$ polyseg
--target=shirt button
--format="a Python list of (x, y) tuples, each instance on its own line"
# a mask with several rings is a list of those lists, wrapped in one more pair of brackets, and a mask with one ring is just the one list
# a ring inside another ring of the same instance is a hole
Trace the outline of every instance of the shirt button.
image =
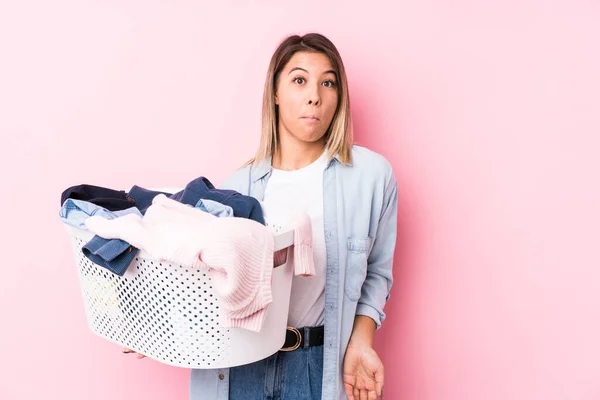
[(220, 380), (224, 380), (224, 374), (219, 374), (219, 378)]

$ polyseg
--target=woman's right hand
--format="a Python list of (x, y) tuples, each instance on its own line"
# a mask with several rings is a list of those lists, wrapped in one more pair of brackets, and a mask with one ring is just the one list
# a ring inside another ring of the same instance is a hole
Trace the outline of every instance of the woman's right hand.
[[(125, 347), (122, 352), (126, 354), (135, 353), (136, 353), (135, 351)], [(147, 357), (146, 356), (140, 353), (137, 353), (137, 359), (143, 359), (141, 358)]]

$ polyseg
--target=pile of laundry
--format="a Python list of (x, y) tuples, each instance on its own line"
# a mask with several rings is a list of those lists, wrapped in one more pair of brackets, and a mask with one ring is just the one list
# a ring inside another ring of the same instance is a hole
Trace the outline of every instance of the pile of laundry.
[[(82, 246), (82, 253), (94, 263), (122, 277), (141, 249), (157, 260), (193, 268), (206, 268), (210, 276), (222, 310), (220, 324), (224, 327), (237, 327), (259, 332), (263, 324), (267, 306), (272, 302), (271, 279), (274, 266), (285, 262), (287, 251), (274, 254), (274, 238), (272, 230), (266, 226), (262, 206), (258, 200), (231, 190), (217, 189), (206, 177), (200, 177), (188, 183), (184, 189), (174, 194), (150, 190), (134, 185), (128, 192), (85, 184), (71, 187), (62, 192), (59, 216), (64, 223), (76, 228), (90, 231), (96, 235)], [(310, 218), (306, 215), (296, 216), (291, 227), (294, 231), (293, 257), (295, 275), (308, 276), (314, 275)]]

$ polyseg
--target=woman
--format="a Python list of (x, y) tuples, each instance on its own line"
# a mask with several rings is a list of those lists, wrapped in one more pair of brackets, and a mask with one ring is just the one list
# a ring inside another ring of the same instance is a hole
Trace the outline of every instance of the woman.
[(392, 263), (396, 239), (397, 185), (391, 166), (383, 157), (367, 149), (352, 145), (352, 128), (347, 79), (341, 57), (332, 42), (320, 34), (313, 33), (303, 36), (290, 36), (281, 43), (272, 56), (266, 79), (263, 101), (262, 135), (256, 157), (225, 181), (222, 186), (254, 197), (264, 202), (289, 207), (290, 212), (305, 211), (312, 217), (316, 275), (310, 278), (293, 277), (288, 325), (299, 330), (291, 330), (292, 341), (286, 349), (256, 363), (223, 370), (191, 370), (190, 399), (339, 399), (374, 399), (381, 396), (384, 379), (383, 366), (372, 346), (374, 333), (385, 317), (383, 310), (392, 284)]

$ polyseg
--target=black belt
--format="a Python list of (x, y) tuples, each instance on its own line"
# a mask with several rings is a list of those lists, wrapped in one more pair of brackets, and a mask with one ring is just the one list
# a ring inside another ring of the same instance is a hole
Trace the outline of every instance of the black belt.
[(284, 344), (280, 351), (292, 351), (302, 346), (305, 350), (309, 347), (323, 345), (324, 341), (324, 326), (296, 328), (287, 326), (286, 335)]

